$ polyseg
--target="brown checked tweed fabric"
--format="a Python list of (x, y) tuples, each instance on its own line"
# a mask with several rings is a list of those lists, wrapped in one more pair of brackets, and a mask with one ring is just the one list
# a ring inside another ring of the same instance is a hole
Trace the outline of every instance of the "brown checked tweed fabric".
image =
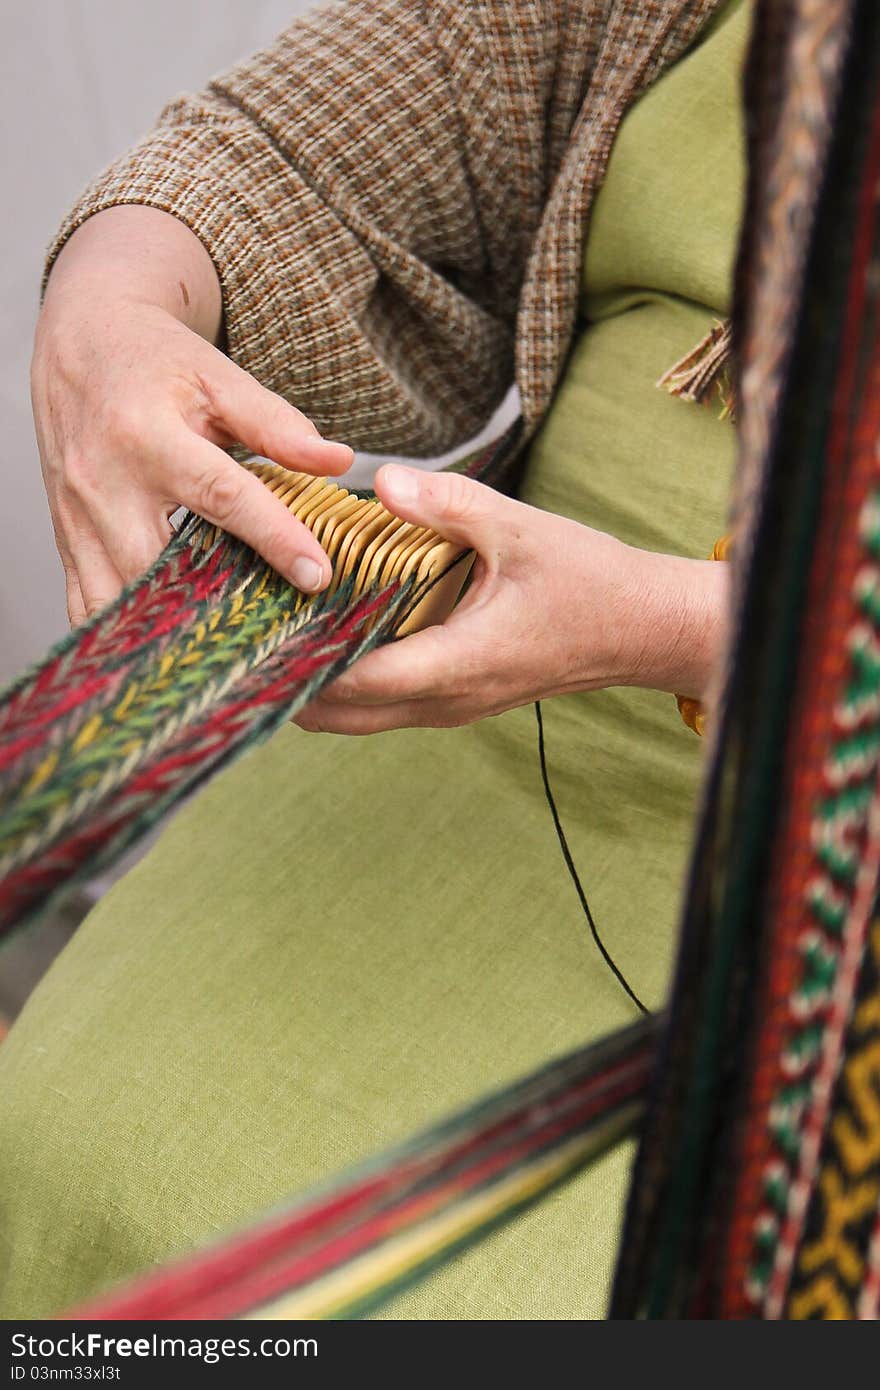
[(575, 321), (582, 246), (589, 215), (620, 119), (635, 97), (687, 48), (720, 0), (350, 0), (325, 6), (293, 24), (273, 45), (209, 83), (202, 93), (173, 100), (150, 135), (97, 178), (67, 217), (50, 252), (49, 265), (68, 235), (92, 213), (125, 202), (151, 205), (176, 215), (198, 235), (214, 260), (222, 282), (228, 350), (235, 361), (311, 416), (320, 430), (362, 449), (420, 455), (451, 448), (479, 428), (516, 377), (529, 431), (545, 414), (566, 358)]

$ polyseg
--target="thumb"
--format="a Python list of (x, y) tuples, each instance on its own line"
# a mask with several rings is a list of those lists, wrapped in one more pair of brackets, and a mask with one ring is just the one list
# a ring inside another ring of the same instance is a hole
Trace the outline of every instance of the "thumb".
[(394, 464), (383, 466), (377, 473), (374, 486), (380, 501), (391, 511), (407, 521), (434, 529), (446, 539), (484, 553), (495, 545), (501, 533), (509, 500), (486, 485), (452, 472), (427, 472)]

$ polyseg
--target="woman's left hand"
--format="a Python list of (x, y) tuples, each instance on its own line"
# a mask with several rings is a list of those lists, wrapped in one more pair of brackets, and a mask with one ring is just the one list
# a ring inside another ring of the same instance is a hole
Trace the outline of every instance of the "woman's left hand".
[(466, 724), (551, 695), (615, 685), (638, 685), (702, 696), (719, 646), (728, 566), (633, 549), (611, 536), (509, 498), (463, 476), (388, 465), (377, 473), (375, 491), (388, 510), (478, 552), (470, 589), (447, 621), (370, 652), (301, 711), (295, 721), (305, 731), (362, 734), (413, 726), (447, 727)]

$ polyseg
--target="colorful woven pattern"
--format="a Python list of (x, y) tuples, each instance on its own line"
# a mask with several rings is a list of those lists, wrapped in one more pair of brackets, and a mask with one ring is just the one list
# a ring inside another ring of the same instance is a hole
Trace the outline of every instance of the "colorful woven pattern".
[[(744, 1312), (744, 1300), (776, 1317), (784, 1309), (825, 1309), (834, 1316), (853, 1315), (870, 1231), (835, 1270), (821, 1270), (796, 1299), (786, 1292), (796, 1265), (802, 1281), (817, 1259), (817, 1245), (804, 1265), (805, 1199), (819, 1183), (830, 1205), (831, 1188), (839, 1192), (843, 1226), (856, 1218), (865, 1200), (871, 1200), (876, 1217), (880, 1195), (880, 1130), (871, 1105), (841, 1091), (837, 1073), (864, 1070), (862, 1036), (855, 1017), (867, 1017), (875, 970), (869, 932), (878, 862), (877, 788), (880, 744), (880, 665), (878, 661), (880, 562), (880, 491), (876, 483), (876, 445), (880, 432), (880, 336), (874, 336), (874, 353), (866, 362), (851, 354), (844, 366), (842, 410), (830, 442), (841, 458), (842, 480), (852, 501), (866, 492), (859, 528), (841, 543), (838, 525), (840, 499), (829, 499), (812, 584), (817, 625), (810, 638), (824, 656), (804, 694), (798, 740), (799, 768), (791, 787), (792, 819), (781, 850), (776, 891), (778, 938), (770, 968), (759, 1047), (766, 1059), (756, 1077), (750, 1105), (765, 1116), (765, 1142), (756, 1134), (742, 1178), (743, 1207), (733, 1242), (738, 1258), (747, 1211), (752, 1219), (752, 1258), (743, 1290), (730, 1306)], [(863, 1148), (843, 1147), (838, 1165), (818, 1176), (820, 1152), (840, 1126), (839, 1108), (854, 1104), (865, 1130)], [(861, 294), (852, 307), (874, 335), (877, 306)], [(829, 560), (840, 577), (840, 588), (821, 593)], [(856, 1180), (861, 1199), (853, 1205), (842, 1198), (849, 1178)], [(757, 1213), (745, 1194), (762, 1190), (765, 1198)], [(880, 124), (878, 120), (873, 173), (880, 174)], [(854, 1055), (844, 1062), (847, 1030)], [(812, 757), (801, 761), (807, 738)], [(868, 208), (876, 225), (876, 205)]]
[[(880, 876), (880, 625), (880, 488), (877, 447), (880, 431), (880, 20), (874, 5), (825, 6), (802, 0), (782, 16), (767, 5), (757, 32), (753, 98), (782, 102), (787, 144), (757, 151), (753, 164), (775, 165), (776, 178), (752, 191), (772, 216), (753, 222), (773, 243), (753, 247), (740, 270), (751, 277), (754, 326), (740, 321), (741, 348), (765, 413), (743, 392), (743, 435), (764, 450), (759, 514), (743, 601), (740, 638), (711, 786), (712, 798), (694, 866), (686, 932), (656, 1108), (649, 1117), (620, 1265), (615, 1309), (620, 1315), (760, 1317), (876, 1317), (880, 1202), (880, 1133), (876, 905)], [(791, 353), (773, 352), (769, 309), (779, 298), (772, 274), (755, 290), (763, 265), (773, 265), (783, 225), (802, 288)], [(783, 46), (801, 54), (801, 81), (779, 93), (780, 25)], [(804, 193), (797, 219), (781, 215), (799, 186)], [(766, 403), (778, 392), (779, 414), (766, 413)]]
[(415, 593), (415, 581), (393, 582), (352, 602), (350, 585), (306, 602), (242, 544), (193, 517), (147, 575), (93, 621), (61, 642), (46, 660), (3, 694), (0, 708), (0, 932), (45, 906), (51, 895), (108, 865), (176, 802), (236, 754), (265, 737), (359, 655), (394, 632), (396, 620)]
[[(880, 666), (877, 655), (880, 632), (880, 492), (876, 447), (880, 432), (880, 325), (876, 268), (880, 258), (880, 215), (876, 191), (880, 177), (880, 103), (875, 90), (873, 128), (860, 152), (863, 163), (855, 203), (856, 228), (842, 329), (842, 349), (827, 434), (827, 473), (811, 567), (801, 668), (788, 752), (788, 820), (769, 891), (775, 924), (756, 1027), (758, 1064), (746, 1106), (751, 1130), (738, 1184), (737, 1217), (731, 1232), (731, 1271), (726, 1308), (731, 1315), (855, 1316), (871, 1232), (843, 1234), (845, 1226), (864, 1218), (866, 1199), (880, 1215), (880, 1118), (836, 1077), (864, 1072), (863, 1045), (870, 1048), (871, 1034), (860, 1029), (875, 975), (870, 937), (880, 855), (876, 803), (880, 745)], [(827, 1205), (827, 1222), (840, 1221), (841, 1245), (850, 1240), (849, 1258), (836, 1263), (831, 1246), (815, 1239), (817, 1202)], [(851, 1106), (865, 1127), (863, 1148), (845, 1146), (834, 1162), (826, 1156)]]
[[(779, 1198), (780, 1215), (787, 1216), (797, 1242), (792, 1257), (783, 1263), (788, 1285), (771, 1286), (770, 1312), (782, 1310), (787, 1318), (877, 1319), (880, 1314), (880, 923), (875, 913), (855, 971), (856, 979), (851, 1008), (826, 1051), (827, 1071), (837, 1066), (837, 1076), (828, 1086), (823, 1125), (814, 1123), (815, 1140), (810, 1164)], [(794, 1195), (809, 1194), (804, 1212), (794, 1212)], [(778, 1240), (777, 1257), (787, 1248)]]

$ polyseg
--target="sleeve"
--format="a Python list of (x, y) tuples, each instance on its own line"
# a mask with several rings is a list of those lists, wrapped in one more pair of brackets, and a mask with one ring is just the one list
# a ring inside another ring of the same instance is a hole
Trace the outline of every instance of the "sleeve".
[(68, 215), (49, 252), (49, 266), (71, 232), (92, 214), (118, 204), (145, 204), (171, 213), (191, 228), (211, 255), (222, 284), (227, 352), (237, 363), (310, 415), (321, 430), (365, 450), (422, 454), (448, 449), (479, 428), (512, 381), (516, 305), (525, 267), (560, 147), (559, 131), (572, 125), (582, 93), (566, 85), (561, 103), (553, 85), (566, 32), (564, 0), (527, 0), (508, 6), (485, 0), (349, 0), (328, 5), (293, 24), (271, 46), (210, 82), (202, 93), (173, 100), (150, 135), (99, 175)]

